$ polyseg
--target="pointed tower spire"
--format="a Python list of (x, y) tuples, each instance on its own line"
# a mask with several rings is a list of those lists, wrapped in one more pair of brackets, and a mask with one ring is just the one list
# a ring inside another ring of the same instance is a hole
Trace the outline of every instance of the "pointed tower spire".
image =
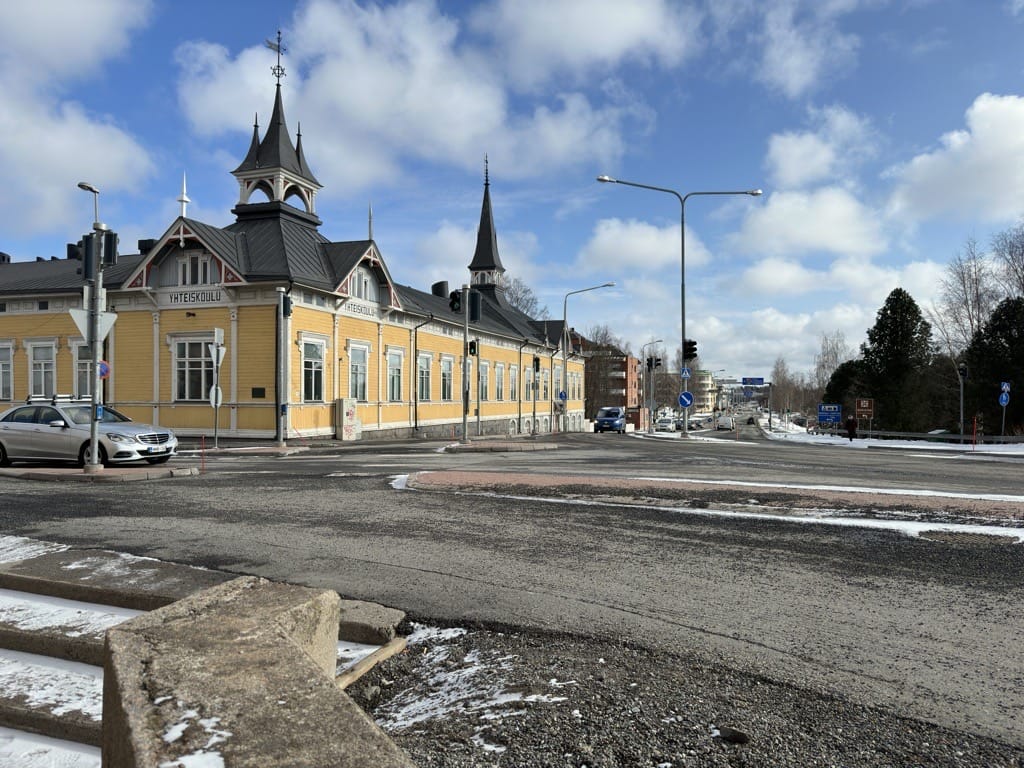
[(181, 205), (181, 210), (180, 214), (181, 218), (186, 218), (187, 208), (187, 204), (191, 202), (187, 195), (186, 182), (186, 173), (183, 172), (182, 190), (180, 196), (176, 199)]
[(315, 196), (322, 187), (312, 173), (304, 155), (301, 139), (301, 126), (297, 137), (298, 145), (293, 145), (289, 134), (284, 112), (281, 84), (281, 78), (286, 75), (281, 62), (282, 53), (286, 50), (281, 41), (281, 34), (279, 29), (276, 41), (266, 40), (264, 45), (277, 53), (277, 64), (270, 69), (276, 80), (274, 106), (265, 134), (260, 141), (258, 122), (254, 125), (253, 139), (245, 159), (232, 173), (239, 182), (240, 192), (239, 205), (248, 205), (254, 192), (261, 191), (272, 203), (283, 203), (298, 198), (307, 213), (315, 215)]
[(498, 252), (496, 232), (494, 224), (489, 189), (489, 162), (485, 154), (485, 174), (484, 193), (475, 252), (469, 268), (471, 273), (471, 283), (475, 285), (487, 285), (502, 286), (504, 270)]
[(373, 239), (373, 221), (372, 202), (368, 209), (368, 239), (372, 241)]

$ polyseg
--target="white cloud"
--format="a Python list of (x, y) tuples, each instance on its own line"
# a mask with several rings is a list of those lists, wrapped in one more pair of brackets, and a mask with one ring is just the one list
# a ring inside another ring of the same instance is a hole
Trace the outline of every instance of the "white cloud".
[(990, 222), (1008, 221), (1020, 215), (1024, 189), (1024, 96), (1000, 96), (986, 93), (979, 96), (968, 109), (965, 116), (966, 128), (942, 135), (939, 148), (918, 155), (905, 164), (890, 169), (887, 175), (898, 182), (889, 203), (889, 216), (917, 220), (947, 215), (966, 218), (977, 217)]
[(6, 185), (0, 193), (0, 214), (8, 234), (27, 235), (54, 230), (54, 222), (91, 220), (91, 204), (75, 186), (81, 180), (96, 184), (104, 192), (136, 188), (147, 180), (155, 167), (145, 148), (107, 115), (90, 114), (81, 104), (56, 96), (68, 82), (92, 75), (125, 49), (132, 33), (147, 20), (149, 3), (108, 2), (72, 3), (0, 4), (0, 26), (18, 33), (8, 34), (0, 51), (0, 65), (5, 73), (5, 92), (0, 104), (0, 161), (8, 177), (31, 182)]
[(761, 41), (763, 45), (761, 65), (757, 71), (757, 78), (791, 98), (799, 98), (815, 88), (826, 77), (843, 71), (855, 62), (859, 41), (855, 35), (841, 33), (836, 27), (835, 18), (851, 10), (855, 2), (808, 3), (805, 11), (797, 0), (789, 0), (768, 5), (764, 13)]
[[(611, 270), (617, 273), (635, 270), (645, 273), (650, 273), (669, 266), (678, 266), (681, 258), (681, 247), (679, 235), (674, 226), (660, 227), (634, 219), (624, 220), (614, 218), (600, 220), (595, 226), (592, 236), (580, 251), (576, 261), (576, 267), (589, 273)], [(687, 227), (685, 262), (688, 268), (702, 265), (710, 262), (710, 255), (704, 244)]]
[(778, 258), (770, 258), (761, 261), (746, 270), (733, 287), (741, 294), (749, 292), (778, 295), (800, 295), (821, 290), (823, 285), (827, 285), (822, 274), (805, 268), (797, 262)]
[[(624, 131), (631, 126), (645, 133), (652, 119), (651, 111), (633, 93), (610, 81), (590, 95), (570, 90), (511, 99), (507, 69), (492, 50), (484, 48), (432, 2), (408, 0), (387, 6), (359, 5), (349, 0), (312, 0), (297, 12), (286, 58), (285, 105), (293, 135), (300, 119), (308, 146), (316, 149), (309, 162), (326, 178), (344, 178), (346, 185), (325, 188), (326, 196), (345, 195), (371, 183), (399, 183), (404, 161), (411, 159), (475, 169), (486, 152), (507, 178), (524, 178), (582, 164), (611, 165), (625, 153)], [(264, 127), (271, 107), (267, 70), (274, 58), (270, 51), (256, 46), (234, 56), (222, 46), (193, 42), (178, 49), (178, 61), (183, 73), (178, 89), (183, 108), (197, 133), (208, 135), (240, 130), (239, 115), (251, 114), (252, 104), (265, 104)]]
[(606, 72), (628, 61), (673, 68), (699, 49), (700, 16), (694, 9), (666, 0), (563, 0), (553, 3), (548, 0), (497, 0), (478, 11), (472, 24), (475, 30), (490, 37), (505, 61), (504, 69), (516, 86), (530, 88), (563, 74), (578, 78)]
[(886, 249), (886, 240), (880, 229), (877, 214), (862, 204), (846, 190), (834, 187), (827, 187), (810, 192), (780, 192), (769, 195), (765, 205), (751, 208), (736, 241), (749, 252), (783, 256), (815, 251), (862, 256), (880, 253)]
[(777, 188), (784, 189), (799, 188), (824, 181), (839, 183), (846, 187), (857, 163), (875, 153), (874, 143), (875, 137), (868, 120), (840, 106), (831, 106), (821, 109), (809, 109), (809, 118), (816, 128), (812, 131), (790, 132), (774, 134), (770, 137), (766, 164)]

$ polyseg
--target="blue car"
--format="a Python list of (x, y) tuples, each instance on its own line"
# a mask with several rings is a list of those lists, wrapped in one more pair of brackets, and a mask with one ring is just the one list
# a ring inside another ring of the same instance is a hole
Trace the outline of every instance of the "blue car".
[(625, 408), (621, 407), (605, 407), (600, 409), (597, 415), (595, 425), (595, 432), (615, 431), (621, 434), (626, 431), (626, 415)]

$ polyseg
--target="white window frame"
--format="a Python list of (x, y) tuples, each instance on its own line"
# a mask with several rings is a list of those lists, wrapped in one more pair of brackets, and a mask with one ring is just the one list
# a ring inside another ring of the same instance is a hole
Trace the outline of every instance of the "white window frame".
[(75, 374), (73, 392), (73, 396), (78, 399), (87, 399), (91, 398), (93, 380), (92, 351), (84, 339), (80, 338), (69, 339), (72, 355)]
[(516, 365), (511, 365), (509, 372), (509, 398), (513, 403), (519, 399), (519, 383), (518, 379), (519, 373), (519, 367)]
[[(57, 370), (57, 339), (53, 338), (25, 340), (23, 345), (27, 353), (28, 363), (28, 392), (30, 396), (52, 397), (56, 392)], [(50, 360), (36, 360), (36, 350), (50, 350)], [(40, 379), (37, 387), (37, 373)]]
[[(397, 348), (388, 348), (385, 355), (386, 365), (387, 401), (391, 403), (402, 403), (404, 359), (404, 350)], [(397, 366), (393, 363), (397, 362)]]
[[(307, 403), (325, 403), (326, 372), (325, 366), (329, 344), (326, 338), (312, 334), (304, 333), (300, 337), (302, 365), (302, 402)], [(307, 346), (319, 350), (319, 358), (307, 356)], [(311, 386), (314, 391), (310, 391)]]
[(479, 401), (484, 402), (489, 401), (489, 377), (490, 363), (487, 361), (480, 361), (478, 365), (478, 397)]
[[(171, 337), (172, 364), (171, 368), (172, 382), (172, 401), (178, 403), (200, 403), (208, 400), (210, 390), (214, 384), (214, 362), (208, 346), (214, 341), (214, 337), (212, 333)], [(192, 378), (197, 372), (199, 376), (198, 391), (193, 391), (196, 387), (192, 382)], [(188, 349), (192, 345), (198, 345), (199, 357), (189, 356), (196, 349)], [(186, 345), (186, 356), (180, 356), (181, 345)]]
[(13, 372), (14, 344), (8, 341), (0, 343), (0, 400), (5, 401), (12, 401), (13, 397)]
[(419, 402), (429, 402), (431, 399), (431, 372), (433, 356), (429, 353), (418, 353), (417, 358), (417, 378), (416, 382), (417, 390), (417, 397)]
[(455, 366), (455, 359), (451, 356), (441, 356), (441, 399), (445, 402), (450, 402), (454, 400), (454, 390), (455, 378), (454, 374)]
[(505, 367), (504, 363), (495, 363), (495, 400), (499, 402), (504, 401), (504, 383)]
[(349, 397), (355, 399), (359, 402), (368, 402), (368, 376), (371, 345), (350, 342), (348, 346), (349, 370)]
[(188, 250), (178, 257), (177, 276), (179, 286), (213, 285), (218, 283), (217, 266), (209, 253), (199, 250)]

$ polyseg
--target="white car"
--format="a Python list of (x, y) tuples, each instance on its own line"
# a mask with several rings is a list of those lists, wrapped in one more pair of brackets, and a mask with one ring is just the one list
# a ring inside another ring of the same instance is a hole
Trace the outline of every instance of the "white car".
[(671, 417), (661, 417), (655, 423), (655, 431), (676, 432), (676, 426), (675, 419)]
[[(53, 461), (87, 463), (91, 440), (91, 401), (70, 400), (65, 395), (51, 398), (33, 398), (0, 414), (0, 466), (14, 461)], [(176, 437), (169, 429), (135, 422), (109, 406), (102, 406), (97, 425), (98, 460), (105, 465), (139, 462), (162, 464), (173, 456), (177, 447)]]

